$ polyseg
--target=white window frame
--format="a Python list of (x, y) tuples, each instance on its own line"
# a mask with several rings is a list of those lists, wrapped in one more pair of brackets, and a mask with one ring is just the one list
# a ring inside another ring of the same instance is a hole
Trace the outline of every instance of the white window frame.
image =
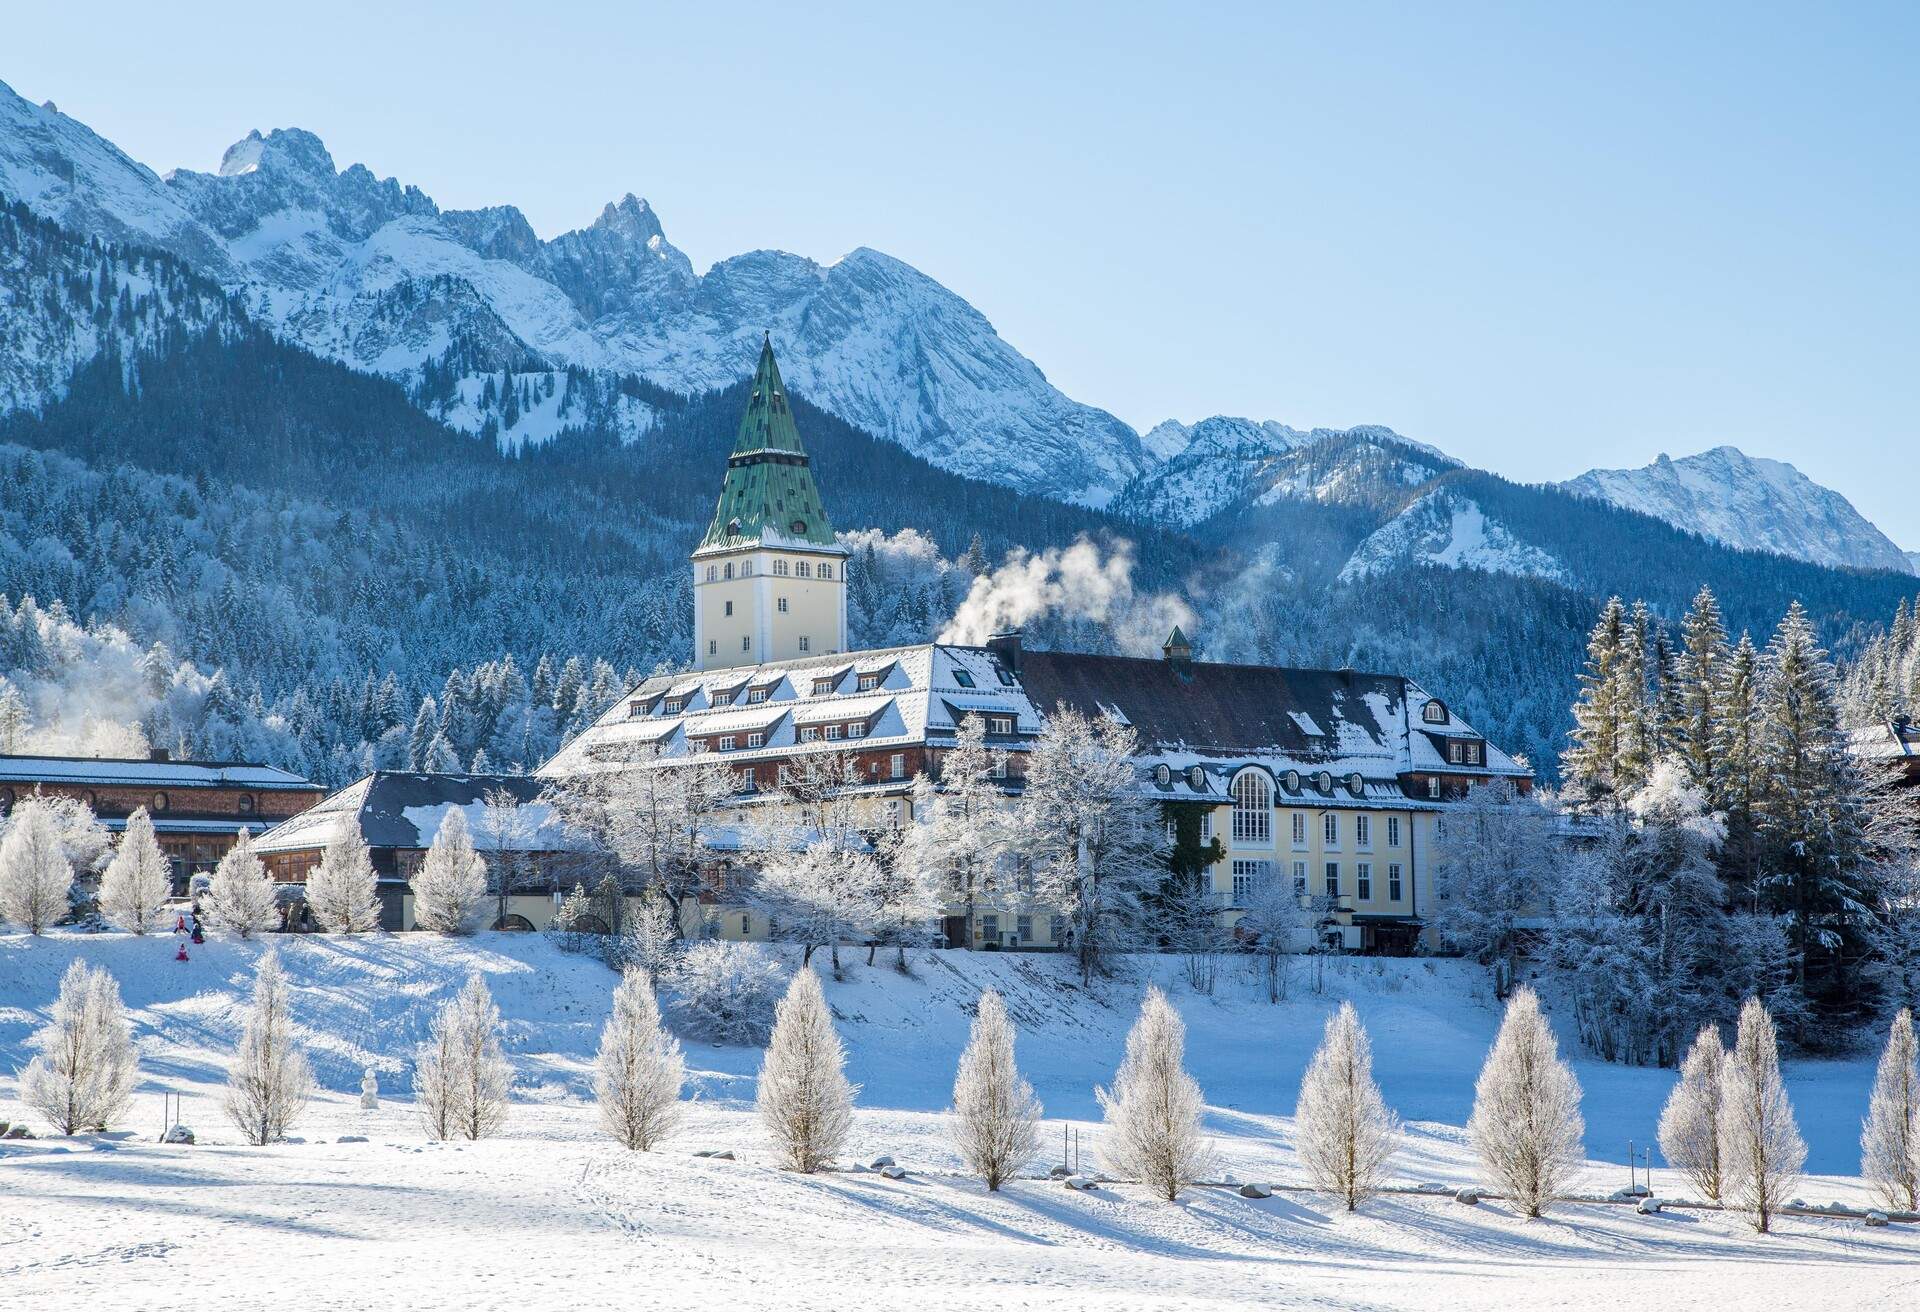
[(1303, 859), (1295, 859), (1292, 864), (1292, 869), (1295, 895), (1300, 896), (1305, 895), (1307, 891), (1308, 875), (1308, 862)]
[(720, 736), (717, 740), (717, 750), (721, 752), (730, 752), (735, 750), (736, 739), (734, 735), (729, 734)]
[(1236, 859), (1232, 863), (1232, 894), (1234, 906), (1245, 906), (1255, 890), (1272, 878), (1272, 862), (1264, 859)]
[(1370, 850), (1372, 846), (1371, 817), (1364, 813), (1354, 816), (1355, 838), (1356, 848), (1360, 850)]
[(1323, 869), (1326, 893), (1328, 897), (1337, 899), (1340, 895), (1339, 890), (1339, 864), (1336, 860), (1323, 863)]
[(1357, 862), (1356, 866), (1355, 895), (1357, 901), (1370, 901), (1372, 896), (1372, 862)]
[(755, 731), (747, 735), (747, 746), (749, 750), (763, 747), (765, 742), (765, 732)]
[(850, 739), (857, 739), (865, 737), (867, 727), (864, 722), (852, 722), (846, 725), (846, 737)]
[(1250, 768), (1242, 771), (1234, 778), (1230, 791), (1233, 798), (1231, 831), (1234, 843), (1259, 846), (1272, 844), (1272, 785), (1263, 772)]
[(1291, 842), (1293, 847), (1298, 850), (1305, 850), (1307, 846), (1307, 820), (1306, 813), (1294, 810), (1291, 814)]
[(1396, 815), (1386, 816), (1387, 844), (1388, 848), (1397, 848), (1401, 846), (1401, 818)]
[(828, 741), (838, 741), (842, 739), (843, 727), (839, 723), (824, 725), (824, 738)]
[(905, 766), (905, 753), (895, 753), (890, 755), (889, 762), (889, 777), (893, 779), (902, 779), (906, 777)]
[(810, 651), (810, 636), (803, 635), (798, 638), (798, 650), (805, 652)]
[(1387, 871), (1388, 891), (1388, 901), (1397, 903), (1402, 900), (1404, 890), (1403, 881), (1403, 867), (1399, 862), (1388, 863)]
[(1339, 834), (1339, 813), (1330, 811), (1323, 814), (1323, 848), (1327, 850), (1338, 850), (1340, 845)]

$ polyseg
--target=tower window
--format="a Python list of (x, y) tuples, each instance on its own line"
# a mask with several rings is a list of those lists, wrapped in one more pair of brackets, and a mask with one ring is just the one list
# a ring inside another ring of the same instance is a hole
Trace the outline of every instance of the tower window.
[(730, 580), (734, 577), (734, 567), (732, 562), (727, 562), (723, 568), (723, 578)]
[(784, 577), (788, 575), (789, 571), (789, 565), (787, 561), (783, 560), (776, 560), (773, 565), (773, 572), (775, 576)]
[(709, 655), (717, 655), (717, 640), (710, 640), (708, 645)]
[(743, 635), (741, 642), (742, 652), (751, 650), (751, 639), (750, 635)]
[(812, 567), (810, 562), (804, 560), (796, 562), (795, 571), (797, 576), (803, 578), (811, 577), (812, 573)]
[(810, 641), (809, 637), (804, 635), (798, 638), (798, 649), (803, 652), (810, 651)]
[(730, 599), (724, 603), (724, 615), (729, 617), (733, 615), (734, 611), (734, 604)]
[(822, 562), (819, 567), (818, 577), (822, 579), (831, 579), (833, 576), (833, 566), (829, 563)]
[(777, 611), (780, 613), (787, 613), (789, 608), (787, 597), (781, 597), (777, 599)]
[(706, 580), (709, 582), (717, 581), (718, 577), (718, 567), (713, 565), (708, 565), (706, 572)]

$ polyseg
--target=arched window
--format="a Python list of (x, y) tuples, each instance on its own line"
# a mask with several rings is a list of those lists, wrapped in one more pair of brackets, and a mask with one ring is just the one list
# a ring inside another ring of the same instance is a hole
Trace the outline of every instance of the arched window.
[(1429, 700), (1423, 708), (1423, 722), (1433, 724), (1444, 724), (1448, 722), (1449, 717), (1447, 709), (1443, 703), (1437, 700)]
[(833, 564), (824, 562), (819, 565), (818, 577), (822, 579), (831, 579), (833, 576)]
[(167, 794), (163, 792), (156, 792), (151, 799), (151, 809), (155, 812), (163, 812), (168, 809), (169, 801)]
[(784, 577), (789, 575), (789, 565), (787, 561), (783, 560), (776, 560), (773, 565), (773, 572), (775, 576)]
[(734, 567), (732, 562), (726, 562), (723, 568), (723, 577), (730, 581), (734, 576)]
[(796, 577), (807, 578), (812, 576), (812, 567), (810, 562), (803, 560), (796, 562)]
[(718, 567), (710, 564), (706, 570), (706, 581), (710, 582), (717, 581), (719, 576)]
[(237, 809), (242, 814), (251, 814), (255, 809), (255, 799), (251, 793), (241, 793), (237, 800)]
[(1271, 841), (1271, 790), (1266, 776), (1258, 770), (1248, 769), (1237, 776), (1232, 787), (1234, 801), (1232, 822), (1233, 836), (1236, 842), (1266, 843)]

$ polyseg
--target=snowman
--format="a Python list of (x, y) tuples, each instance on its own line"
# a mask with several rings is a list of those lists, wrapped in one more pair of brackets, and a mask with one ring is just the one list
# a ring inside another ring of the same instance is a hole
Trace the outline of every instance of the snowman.
[(373, 1110), (379, 1108), (378, 1084), (374, 1069), (369, 1067), (364, 1070), (361, 1086), (360, 1104), (363, 1109)]

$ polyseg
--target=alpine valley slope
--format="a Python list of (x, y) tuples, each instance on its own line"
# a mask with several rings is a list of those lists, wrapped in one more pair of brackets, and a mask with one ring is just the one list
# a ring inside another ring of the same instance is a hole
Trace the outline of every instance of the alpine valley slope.
[[(828, 265), (779, 251), (756, 251), (722, 261), (701, 276), (667, 239), (651, 206), (629, 194), (586, 227), (543, 242), (514, 207), (444, 212), (423, 192), (355, 165), (340, 171), (318, 138), (297, 128), (250, 134), (227, 151), (218, 171), (156, 174), (53, 106), (33, 106), (0, 82), (0, 193), (82, 235), (154, 245), (183, 259), (245, 299), (256, 319), (317, 354), (412, 383), (419, 402), (478, 432), (488, 416), (459, 385), (489, 372), (586, 370), (637, 375), (675, 392), (703, 391), (736, 382), (764, 330), (780, 339), (788, 382), (823, 408), (948, 470), (1089, 505), (1103, 505), (1151, 461), (1135, 431), (1112, 415), (1063, 396), (967, 302), (899, 260), (863, 247)], [(438, 386), (421, 387), (431, 365)]]

